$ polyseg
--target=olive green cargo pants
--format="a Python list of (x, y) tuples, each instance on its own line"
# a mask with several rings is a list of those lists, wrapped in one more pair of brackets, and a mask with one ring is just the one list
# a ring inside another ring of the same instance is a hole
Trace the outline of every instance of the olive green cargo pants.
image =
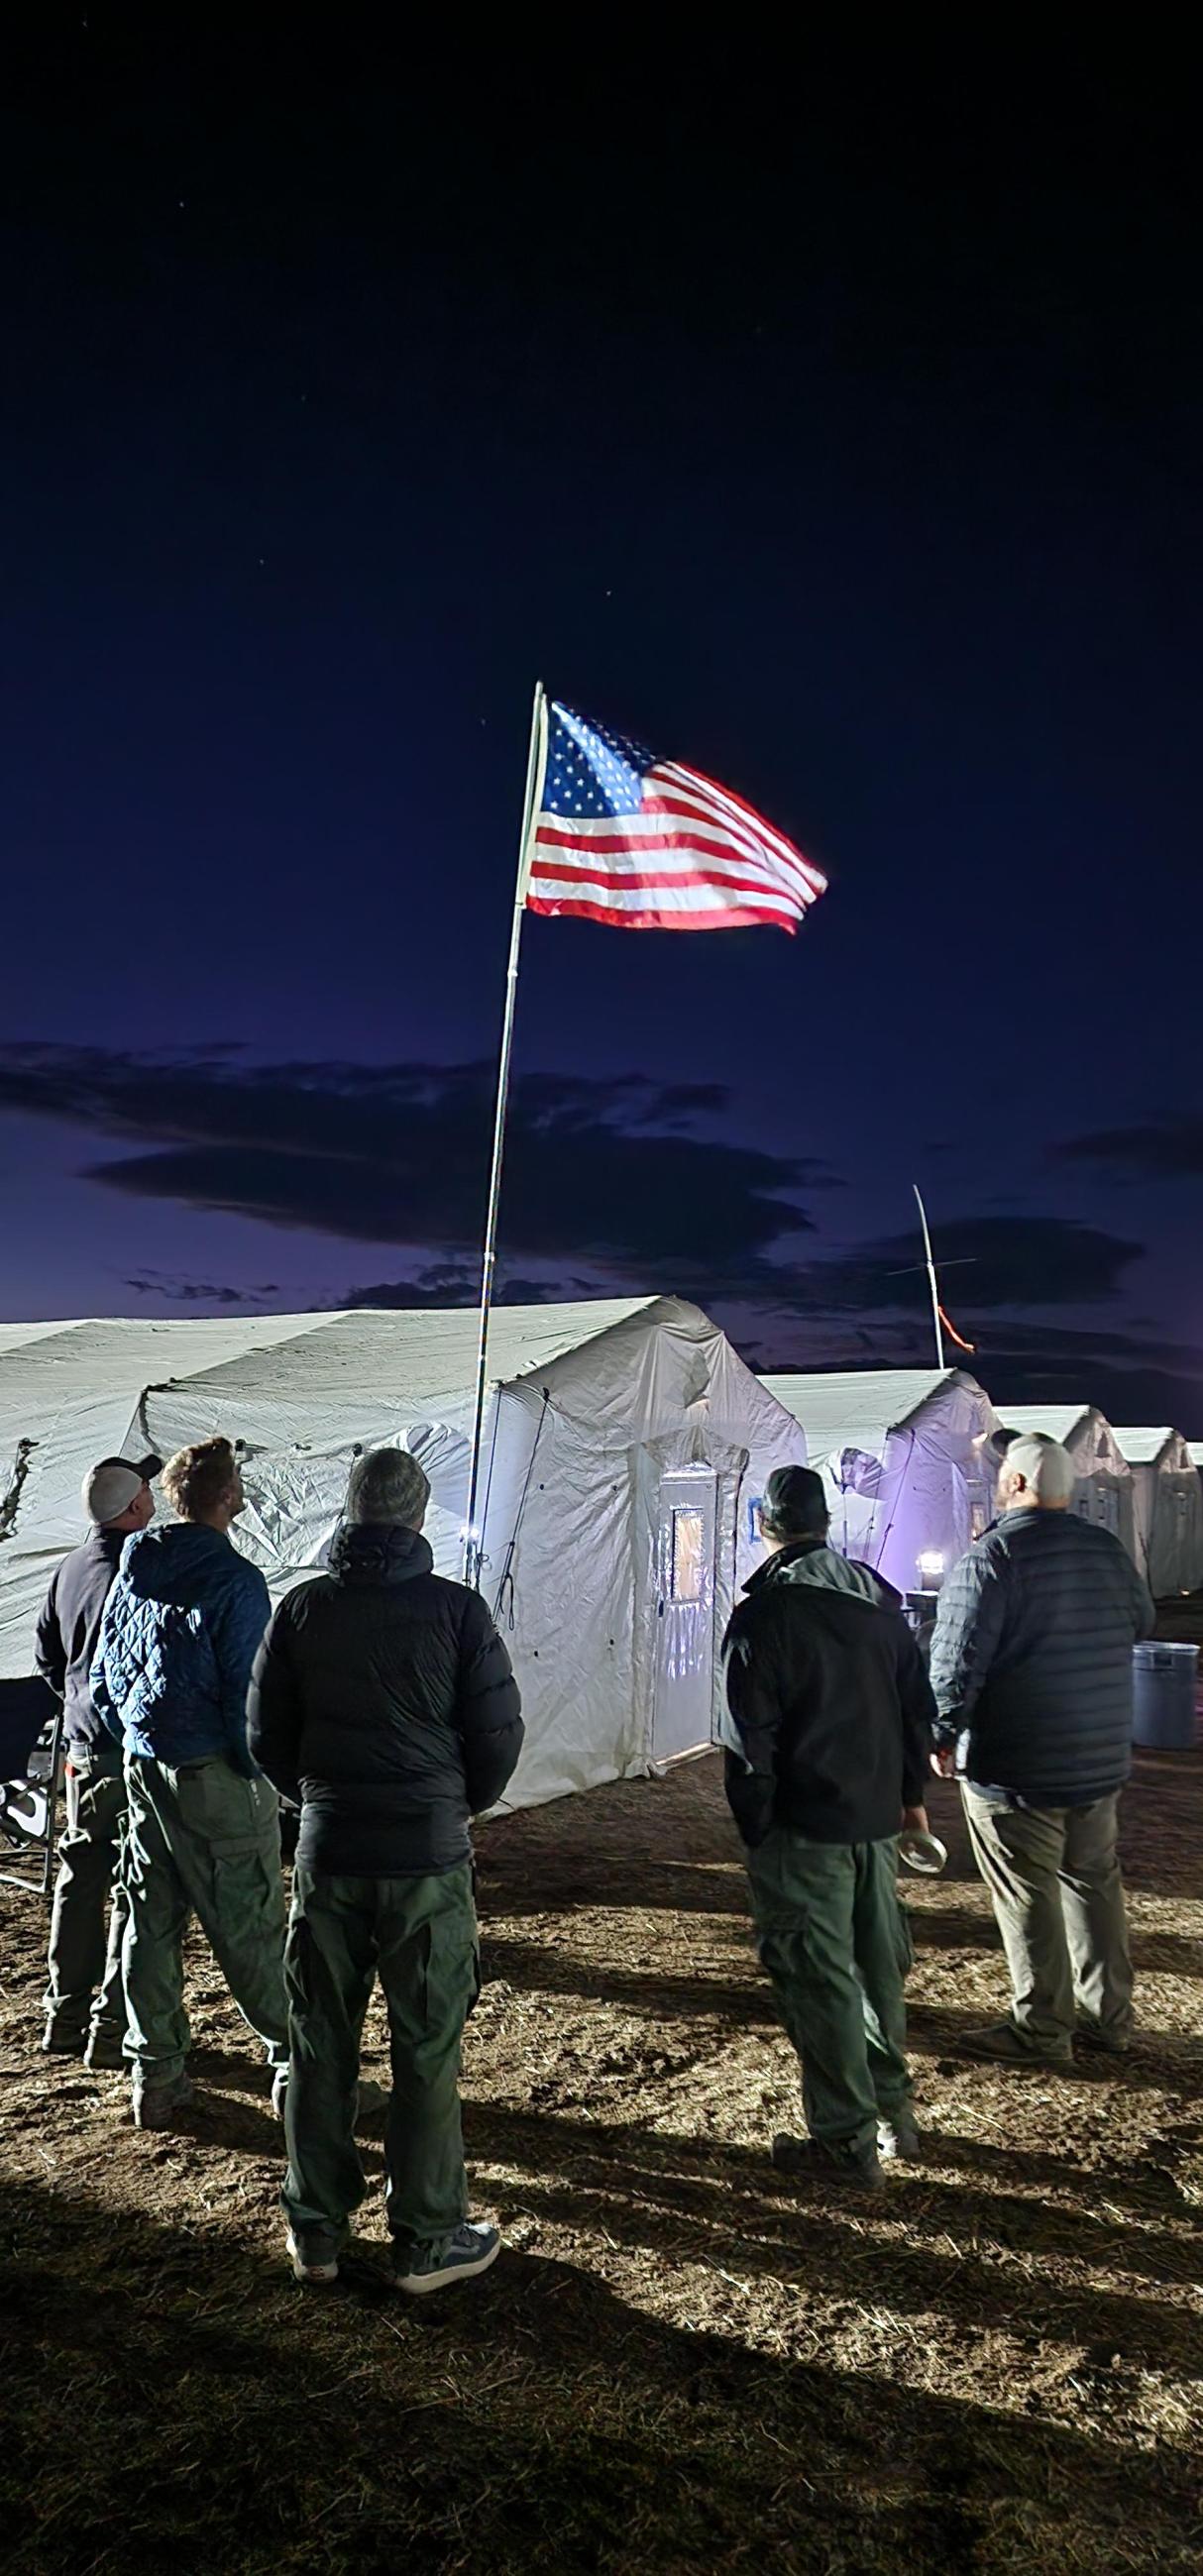
[(127, 1903), (124, 1874), (127, 1801), (121, 1753), (115, 1743), (107, 1739), (89, 1751), (71, 1750), (66, 1769), (67, 1826), (58, 1848), (58, 1873), (54, 1892), (45, 2001), (48, 2042), (52, 2048), (83, 2047), (92, 2031), (120, 2046), (127, 2026), (121, 1966)]
[(906, 2021), (903, 1982), (910, 1942), (896, 1892), (897, 1840), (851, 1845), (812, 1841), (780, 1826), (746, 1856), (759, 1953), (774, 1987), (787, 2030), (801, 2061), (805, 2121), (812, 2136), (827, 2144), (875, 2150), (878, 2118), (891, 2119), (911, 2103), (911, 2079), (904, 2054)]
[(392, 2088), (385, 2135), (386, 2211), (390, 2232), (408, 2247), (439, 2245), (461, 2225), (468, 2209), (458, 2084), (463, 2026), (479, 1991), (477, 1928), (470, 1863), (427, 1877), (358, 1878), (296, 1870), (286, 1958), (291, 2066), (284, 2119), (289, 2163), (282, 2200), (294, 2229), (327, 2231), (341, 2242), (366, 2187), (354, 2134), (361, 2033), (377, 1972), (384, 1992), (390, 2031)]
[(176, 1768), (129, 1754), (126, 1763), (129, 1809), (127, 1880), (129, 1907), (122, 1962), (129, 2024), (126, 2046), (136, 2087), (144, 2090), (172, 2083), (182, 2071), (192, 2036), (184, 2003), (183, 1939), (191, 1914), (196, 1914), (238, 2008), (276, 2066), (287, 2063), (287, 2016), (283, 1976), (285, 1913), (276, 1793), (264, 1779), (248, 1780), (220, 1754)]

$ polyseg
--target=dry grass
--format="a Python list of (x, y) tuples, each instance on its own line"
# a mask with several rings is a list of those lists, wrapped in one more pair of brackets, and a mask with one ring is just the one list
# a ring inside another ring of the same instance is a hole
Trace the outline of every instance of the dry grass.
[(765, 2154), (773, 2128), (796, 2122), (796, 2076), (750, 1947), (741, 1871), (713, 1760), (506, 1821), (480, 1837), (486, 1986), (466, 2050), (467, 2125), (479, 2205), (503, 2219), (508, 2250), (489, 2280), (417, 2314), (382, 2285), (375, 2146), (361, 2248), (334, 2294), (299, 2292), (282, 2264), (278, 2141), (262, 2071), (202, 1949), (191, 1963), (202, 2105), (181, 2137), (136, 2137), (121, 2083), (37, 2060), (41, 1919), (14, 1896), (0, 1947), (0, 2101), (5, 2117), (2, 2519), (13, 2569), (92, 2571), (672, 2570), (1061, 2571), (1077, 2576), (1198, 2566), (1203, 2412), (1203, 1760), (1144, 1756), (1126, 1807), (1125, 1842), (1147, 2039), (1131, 2063), (1058, 2078), (995, 2076), (950, 2054), (954, 2034), (1004, 2001), (1002, 1964), (949, 1792), (935, 1800), (954, 1852), (946, 1880), (914, 1887), (913, 2042), (931, 2161), (865, 2209), (807, 2196), (773, 2175)]

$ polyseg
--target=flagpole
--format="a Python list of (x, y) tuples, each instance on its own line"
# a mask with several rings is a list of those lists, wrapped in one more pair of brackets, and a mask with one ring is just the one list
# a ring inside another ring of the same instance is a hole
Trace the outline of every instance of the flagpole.
[(925, 1264), (929, 1281), (938, 1368), (943, 1370), (945, 1364), (938, 1285), (927, 1219), (923, 1201), (918, 1185), (912, 1184), (920, 1216), (925, 1254)]
[(547, 755), (547, 702), (542, 682), (535, 685), (496, 1094), (491, 1169), (483, 1249), (476, 1388), (463, 1543), (463, 1581), (478, 1589), (482, 1560), (481, 1533), (476, 1523), (482, 1443), (488, 1383), (488, 1348), (520, 948), (531, 864), (534, 824), (541, 803)]

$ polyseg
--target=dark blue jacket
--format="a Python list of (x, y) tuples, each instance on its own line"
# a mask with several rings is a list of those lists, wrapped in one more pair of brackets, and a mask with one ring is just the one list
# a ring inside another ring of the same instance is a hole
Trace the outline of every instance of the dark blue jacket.
[(929, 1668), (938, 1711), (937, 1744), (947, 1748), (966, 1735), (961, 1766), (973, 1783), (1037, 1805), (1081, 1805), (1118, 1790), (1130, 1771), (1133, 1694), (1132, 1647), (1152, 1633), (1156, 1615), (1147, 1588), (1119, 1540), (1070, 1511), (1028, 1508), (1006, 1512), (953, 1569), (941, 1596)]
[(35, 1657), (38, 1672), (64, 1702), (64, 1729), (69, 1749), (81, 1753), (109, 1740), (92, 1702), (89, 1679), (106, 1600), (115, 1579), (126, 1535), (113, 1529), (96, 1528), (82, 1545), (71, 1552), (55, 1571), (37, 1627)]
[(91, 1676), (91, 1693), (99, 1716), (130, 1753), (175, 1767), (220, 1753), (249, 1777), (255, 1772), (246, 1745), (245, 1702), (252, 1663), (271, 1611), (265, 1580), (222, 1533), (195, 1523), (173, 1523), (148, 1528), (127, 1540), (116, 1581), (108, 1597)]

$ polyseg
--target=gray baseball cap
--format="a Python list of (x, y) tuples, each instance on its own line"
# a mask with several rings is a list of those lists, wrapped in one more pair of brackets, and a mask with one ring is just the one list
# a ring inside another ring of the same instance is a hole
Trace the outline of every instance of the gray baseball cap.
[(92, 1468), (83, 1482), (82, 1497), (85, 1511), (95, 1526), (104, 1527), (118, 1519), (135, 1500), (143, 1485), (149, 1483), (161, 1473), (163, 1461), (156, 1456), (149, 1455), (137, 1462), (120, 1457), (107, 1457)]

